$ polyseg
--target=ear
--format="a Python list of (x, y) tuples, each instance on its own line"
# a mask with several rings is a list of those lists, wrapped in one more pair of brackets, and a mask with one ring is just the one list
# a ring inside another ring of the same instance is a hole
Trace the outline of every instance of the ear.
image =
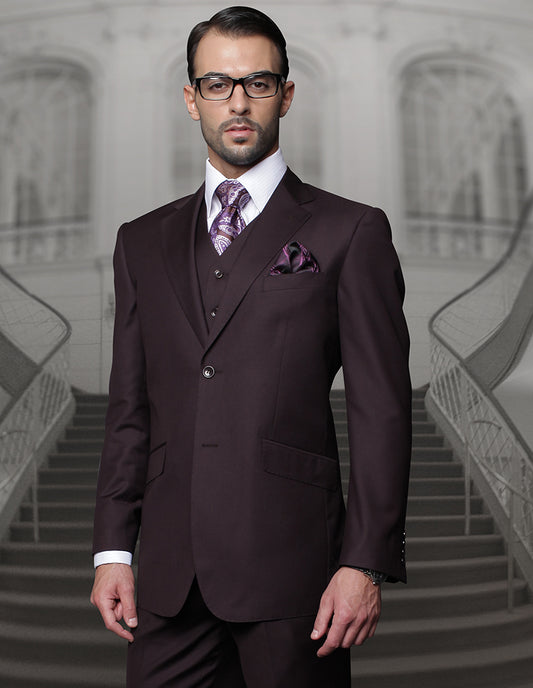
[(193, 120), (198, 121), (200, 120), (200, 114), (197, 107), (196, 98), (196, 88), (191, 85), (185, 85), (183, 91), (185, 103), (190, 116)]
[(287, 113), (291, 105), (294, 95), (295, 85), (293, 81), (289, 81), (283, 84), (282, 91), (282, 98), (280, 110), (280, 117), (284, 117)]

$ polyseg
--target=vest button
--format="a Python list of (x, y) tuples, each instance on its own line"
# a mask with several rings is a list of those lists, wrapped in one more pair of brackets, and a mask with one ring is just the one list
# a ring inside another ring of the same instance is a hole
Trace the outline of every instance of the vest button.
[(212, 309), (210, 313), (211, 317), (215, 318), (217, 313), (217, 309), (216, 307)]
[(214, 271), (214, 275), (216, 278), (217, 279), (221, 279), (224, 275), (224, 273), (219, 269), (215, 269)]
[(204, 377), (208, 379), (213, 377), (215, 374), (215, 370), (213, 366), (209, 365), (203, 368), (202, 373)]

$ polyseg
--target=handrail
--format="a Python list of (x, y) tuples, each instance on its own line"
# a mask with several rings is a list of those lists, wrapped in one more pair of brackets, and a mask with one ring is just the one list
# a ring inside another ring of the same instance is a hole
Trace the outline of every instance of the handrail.
[[(0, 536), (7, 526), (24, 492), (32, 484), (34, 515), (34, 538), (38, 540), (37, 470), (40, 462), (55, 441), (73, 411), (74, 401), (68, 378), (68, 346), (72, 330), (69, 322), (55, 309), (28, 291), (0, 267), (0, 336), (5, 356), (0, 366), (0, 389), (5, 406), (0, 411)], [(16, 368), (23, 368), (23, 374)]]
[[(533, 210), (533, 192), (525, 203), (508, 249), (495, 266), (471, 287), (449, 301), (434, 314), (429, 323), (431, 346), (431, 380), (426, 404), (444, 419), (445, 431), (453, 445), (460, 448), (465, 465), (465, 535), (470, 533), (470, 497), (472, 469), (476, 468), (478, 478), (483, 480), (498, 505), (508, 533), (508, 607), (512, 609), (513, 558), (517, 552), (515, 544), (520, 543), (528, 571), (533, 571), (533, 452), (492, 391), (507, 373), (533, 322), (533, 253), (532, 226), (529, 219)], [(496, 363), (494, 354), (497, 350), (498, 355)]]
[[(65, 329), (62, 336), (52, 349), (45, 353), (43, 358), (37, 364), (37, 366), (30, 380), (30, 384), (52, 358), (70, 338), (72, 333), (72, 327), (70, 323), (60, 312), (37, 296), (29, 291), (9, 274), (1, 265), (0, 268), (0, 277), (14, 285), (17, 289), (24, 293), (35, 302), (40, 304), (46, 309), (56, 316), (61, 322)], [(4, 419), (21, 395), (21, 394), (14, 396), (0, 412), (0, 428)], [(0, 319), (0, 328), (2, 323)]]

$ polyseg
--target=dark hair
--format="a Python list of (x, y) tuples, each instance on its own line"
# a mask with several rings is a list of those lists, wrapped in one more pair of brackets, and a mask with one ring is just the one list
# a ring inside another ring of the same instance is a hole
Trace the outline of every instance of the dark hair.
[(281, 74), (286, 79), (288, 75), (289, 69), (285, 38), (276, 24), (265, 14), (257, 9), (241, 6), (233, 6), (217, 12), (210, 20), (199, 23), (192, 30), (188, 38), (187, 49), (188, 75), (191, 83), (195, 77), (194, 70), (194, 61), (199, 41), (211, 30), (215, 30), (221, 34), (238, 37), (260, 35), (264, 36), (271, 40), (277, 48), (281, 59)]

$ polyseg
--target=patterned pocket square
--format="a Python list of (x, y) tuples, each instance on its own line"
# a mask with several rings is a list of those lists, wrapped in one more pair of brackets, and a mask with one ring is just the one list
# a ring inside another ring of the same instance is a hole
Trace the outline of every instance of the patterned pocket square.
[(275, 264), (270, 270), (270, 275), (291, 274), (304, 271), (317, 273), (321, 271), (316, 260), (307, 248), (297, 241), (293, 241), (285, 246), (277, 258)]

